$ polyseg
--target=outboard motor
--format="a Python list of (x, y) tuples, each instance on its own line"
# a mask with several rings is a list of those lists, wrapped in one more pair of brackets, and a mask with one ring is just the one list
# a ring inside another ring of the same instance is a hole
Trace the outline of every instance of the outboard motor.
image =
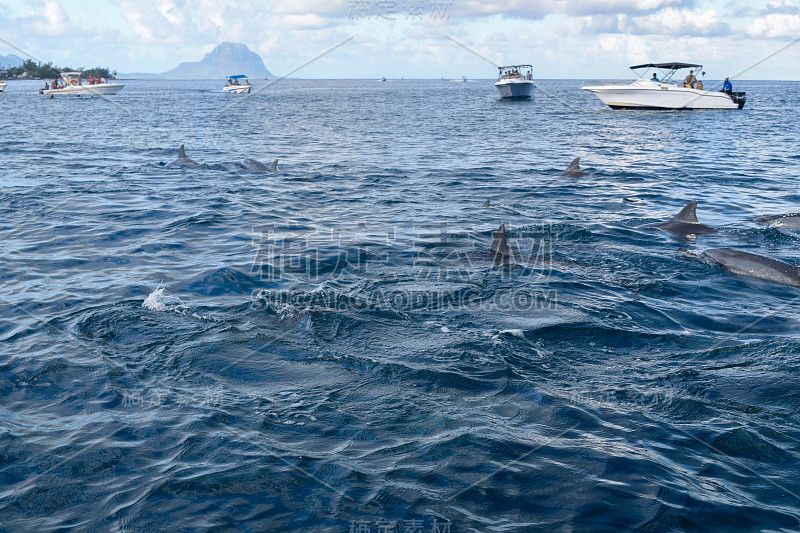
[(746, 92), (731, 92), (729, 94), (732, 99), (734, 103), (738, 104), (738, 109), (742, 109), (746, 102)]

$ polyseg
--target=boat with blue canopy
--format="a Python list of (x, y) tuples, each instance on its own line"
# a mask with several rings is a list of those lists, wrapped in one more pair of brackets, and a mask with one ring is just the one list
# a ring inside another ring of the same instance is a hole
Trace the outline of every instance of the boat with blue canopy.
[(252, 87), (250, 84), (247, 76), (242, 74), (234, 75), (228, 76), (227, 85), (221, 90), (225, 93), (239, 94), (242, 93), (250, 93)]

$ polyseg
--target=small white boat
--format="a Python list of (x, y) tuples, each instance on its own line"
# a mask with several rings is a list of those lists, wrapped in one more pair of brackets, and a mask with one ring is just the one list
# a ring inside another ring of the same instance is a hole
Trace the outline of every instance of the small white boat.
[[(668, 63), (651, 63), (629, 67), (635, 71), (644, 69), (639, 79), (629, 84), (585, 86), (581, 89), (591, 92), (612, 109), (742, 109), (746, 101), (746, 92), (722, 92), (703, 90), (693, 75), (694, 69), (702, 73), (702, 65), (674, 62)], [(673, 81), (674, 74), (681, 69), (691, 69), (690, 74), (693, 78), (679, 84)], [(662, 74), (661, 79), (655, 76), (651, 79), (643, 78), (650, 68), (659, 69)]]
[(45, 89), (40, 89), (40, 94), (49, 95), (52, 97), (64, 95), (71, 96), (87, 96), (91, 97), (95, 96), (116, 95), (125, 85), (118, 83), (111, 83), (99, 77), (97, 82), (92, 83), (88, 82), (85, 83), (81, 80), (82, 72), (64, 72), (60, 74), (63, 80), (62, 85), (57, 85), (55, 80), (52, 86)]
[(502, 98), (530, 98), (533, 92), (535, 85), (532, 79), (533, 66), (529, 65), (498, 66), (499, 70), (498, 78), (495, 84)]
[(5, 82), (0, 80), (0, 92), (3, 92), (7, 85)]
[(249, 94), (252, 88), (246, 75), (233, 75), (228, 77), (228, 81), (226, 85), (222, 90), (223, 93), (238, 94)]

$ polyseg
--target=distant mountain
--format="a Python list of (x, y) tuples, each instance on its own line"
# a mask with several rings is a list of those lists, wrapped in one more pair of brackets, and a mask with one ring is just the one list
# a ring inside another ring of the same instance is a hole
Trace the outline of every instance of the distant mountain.
[(250, 50), (243, 44), (225, 42), (217, 46), (201, 60), (196, 62), (185, 62), (173, 69), (158, 75), (163, 78), (174, 79), (218, 79), (234, 74), (244, 74), (252, 78), (274, 77), (267, 69), (261, 57)]
[(6, 56), (0, 55), (0, 67), (5, 68), (19, 67), (23, 64), (24, 60), (18, 56), (14, 54), (10, 54)]

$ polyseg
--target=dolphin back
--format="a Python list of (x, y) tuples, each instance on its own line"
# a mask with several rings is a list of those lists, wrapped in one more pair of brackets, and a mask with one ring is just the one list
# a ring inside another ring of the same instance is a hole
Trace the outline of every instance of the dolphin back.
[(795, 229), (800, 228), (800, 213), (787, 213), (789, 214), (784, 214), (761, 217), (755, 220), (757, 223), (769, 226), (788, 228), (793, 228)]
[(704, 251), (704, 255), (712, 260), (722, 268), (735, 274), (785, 285), (800, 287), (800, 267), (786, 262), (746, 252), (725, 248), (717, 248)]
[(186, 157), (184, 146), (185, 145), (181, 144), (179, 149), (179, 153), (178, 157), (182, 159), (185, 159)]
[(277, 171), (277, 165), (278, 159), (275, 160), (268, 166), (261, 162), (257, 160), (251, 158), (247, 158), (242, 162), (242, 166), (246, 169), (251, 171), (260, 172), (273, 172)]
[(696, 235), (701, 234), (716, 233), (716, 230), (699, 222), (696, 216), (697, 201), (691, 201), (676, 215), (673, 218), (666, 222), (650, 224), (649, 227), (656, 227), (675, 234), (688, 235)]
[(493, 239), (491, 250), (495, 257), (506, 258), (511, 254), (507, 243), (505, 225), (502, 224), (495, 233)]
[(700, 224), (697, 218), (696, 213), (697, 201), (695, 200), (688, 203), (676, 216), (671, 219), (672, 222), (681, 222), (695, 224)]
[(576, 171), (580, 172), (581, 170), (579, 165), (580, 157), (575, 157), (568, 167), (565, 172), (572, 172)]
[(579, 177), (584, 176), (588, 174), (582, 171), (579, 164), (580, 158), (576, 157), (570, 164), (565, 171), (560, 174), (562, 176), (575, 177)]

